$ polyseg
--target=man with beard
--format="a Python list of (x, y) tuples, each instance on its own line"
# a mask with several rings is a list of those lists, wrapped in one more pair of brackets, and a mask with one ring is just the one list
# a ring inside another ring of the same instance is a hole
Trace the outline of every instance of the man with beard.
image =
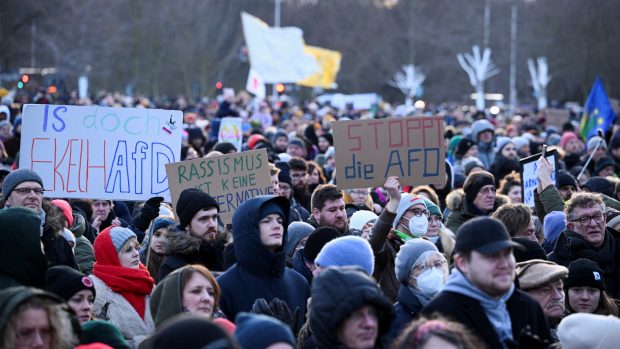
[(513, 281), (515, 270), (515, 259), (512, 248), (520, 248), (521, 245), (511, 240), (503, 224), (498, 220), (487, 217), (478, 217), (463, 224), (456, 233), (457, 238), (454, 253), (454, 264), (455, 268), (448, 278), (446, 285), (422, 310), (422, 314), (428, 316), (435, 313), (448, 317), (464, 325), (486, 342), (489, 348), (498, 349), (517, 347), (524, 330), (529, 325), (531, 334), (537, 336), (542, 342), (550, 339), (549, 328), (539, 304), (521, 290), (516, 289)]
[(605, 213), (606, 207), (600, 194), (582, 192), (574, 194), (564, 209), (567, 223), (566, 228), (559, 236), (553, 252), (548, 256), (549, 260), (566, 267), (573, 261), (579, 258), (587, 258), (598, 263), (603, 272), (605, 283), (610, 294), (614, 298), (618, 298), (620, 294), (620, 267), (617, 261), (620, 260), (620, 235), (615, 230), (606, 228), (606, 217)]
[(510, 138), (502, 137), (497, 140), (497, 151), (496, 151), (493, 164), (490, 169), (490, 172), (494, 175), (496, 183), (495, 182), (496, 187), (499, 187), (499, 182), (508, 174), (514, 171), (519, 172), (520, 168), (517, 153), (516, 146)]
[(306, 160), (300, 157), (294, 157), (289, 160), (290, 174), (292, 178), (292, 182), (294, 197), (297, 202), (307, 210), (310, 211), (311, 198), (311, 194), (308, 190), (308, 166)]
[(157, 280), (161, 280), (171, 272), (188, 264), (200, 264), (212, 271), (223, 271), (223, 253), (226, 241), (225, 234), (218, 230), (219, 206), (216, 200), (208, 194), (198, 189), (190, 188), (182, 191), (176, 205), (176, 210), (180, 223), (177, 228), (167, 234), (168, 239), (165, 248), (167, 256), (162, 263)]
[(273, 150), (278, 154), (282, 153), (286, 153), (288, 145), (289, 138), (286, 132), (282, 130), (279, 130), (273, 135), (272, 140), (272, 145)]
[[(64, 228), (63, 224), (64, 220), (62, 211), (48, 200), (44, 201), (43, 196), (44, 192), (42, 178), (35, 172), (26, 168), (20, 168), (7, 175), (2, 186), (2, 194), (4, 195), (2, 207), (6, 208), (11, 207), (23, 207), (34, 211), (41, 219), (41, 239), (46, 257), (53, 265), (67, 265), (77, 270), (78, 266), (71, 247), (67, 241), (62, 235)], [(1, 227), (7, 229), (11, 229), (11, 227)]]
[(330, 184), (327, 184), (318, 186), (312, 196), (311, 203), (312, 208), (310, 217), (307, 222), (316, 228), (326, 226), (335, 228), (343, 235), (350, 235), (348, 231), (348, 223), (342, 191), (335, 186)]
[(557, 334), (557, 327), (565, 312), (565, 298), (563, 281), (568, 275), (568, 269), (555, 263), (539, 259), (534, 259), (516, 264), (516, 273), (518, 280), (519, 288), (536, 300), (541, 307), (551, 329), (551, 336), (554, 341), (558, 341)]

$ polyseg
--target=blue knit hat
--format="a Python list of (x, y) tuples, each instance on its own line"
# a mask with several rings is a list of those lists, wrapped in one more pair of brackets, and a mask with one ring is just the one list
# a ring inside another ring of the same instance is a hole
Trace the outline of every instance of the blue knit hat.
[(15, 187), (24, 182), (31, 181), (39, 183), (43, 188), (43, 182), (40, 176), (36, 172), (26, 168), (20, 168), (8, 174), (5, 178), (2, 187), (2, 193), (4, 198), (8, 198), (11, 193)]
[(566, 217), (564, 212), (558, 211), (552, 211), (547, 214), (544, 219), (543, 227), (544, 237), (547, 242), (554, 244), (557, 239), (562, 232), (562, 231), (566, 229)]
[(315, 264), (321, 267), (327, 267), (334, 266), (338, 267), (345, 266), (358, 266), (364, 269), (371, 276), (374, 269), (374, 257), (372, 249), (369, 243), (366, 239), (356, 236), (345, 236), (333, 240), (327, 243), (321, 250), (315, 260)]
[(264, 349), (275, 343), (287, 343), (295, 347), (296, 343), (295, 339), (290, 328), (277, 319), (269, 316), (258, 314), (253, 314), (241, 312), (235, 318), (236, 328), (234, 334), (235, 338), (243, 348), (247, 348)]
[(395, 260), (395, 271), (397, 279), (402, 283), (407, 283), (410, 273), (412, 267), (419, 257), (426, 251), (434, 251), (438, 252), (436, 245), (429, 241), (421, 238), (417, 238), (408, 241), (403, 245), (400, 248)]
[(131, 230), (127, 228), (121, 227), (114, 227), (110, 229), (110, 237), (115, 248), (118, 253), (121, 249), (125, 242), (131, 238), (137, 238), (135, 233)]

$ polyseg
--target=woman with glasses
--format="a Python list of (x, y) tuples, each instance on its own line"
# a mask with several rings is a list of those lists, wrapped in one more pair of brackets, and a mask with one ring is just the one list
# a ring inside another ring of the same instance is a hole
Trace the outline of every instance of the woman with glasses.
[(390, 331), (390, 338), (397, 338), (404, 328), (417, 317), (421, 310), (444, 286), (448, 276), (448, 264), (446, 259), (433, 243), (427, 240), (418, 238), (409, 241), (402, 246), (396, 257), (396, 263), (395, 272), (400, 285), (397, 298), (397, 302), (394, 306), (396, 316)]
[(439, 252), (443, 253), (447, 260), (450, 260), (455, 244), (455, 237), (454, 233), (445, 227), (442, 222), (443, 216), (438, 206), (429, 200), (423, 199), (429, 212), (428, 225), (427, 233), (423, 236), (435, 244)]
[(374, 203), (372, 198), (370, 194), (370, 188), (360, 188), (356, 189), (345, 189), (343, 192), (343, 198), (346, 204), (364, 205), (376, 214), (380, 214), (382, 210), (381, 205)]

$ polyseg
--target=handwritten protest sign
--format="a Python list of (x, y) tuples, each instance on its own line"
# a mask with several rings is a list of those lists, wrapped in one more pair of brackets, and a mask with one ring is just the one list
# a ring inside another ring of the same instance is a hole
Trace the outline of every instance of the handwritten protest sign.
[(438, 184), (445, 181), (445, 175), (443, 131), (443, 119), (440, 115), (419, 117), (396, 118), (368, 120), (338, 121), (332, 124), (335, 148), (338, 186), (343, 189), (382, 186), (388, 176), (399, 176), (402, 185)]
[(549, 108), (544, 111), (544, 115), (546, 122), (546, 126), (554, 126), (558, 128), (558, 129), (562, 129), (563, 124), (570, 121), (570, 110), (560, 109)]
[(177, 199), (183, 190), (189, 188), (196, 188), (208, 193), (218, 202), (220, 210), (220, 218), (225, 223), (231, 223), (233, 214), (240, 204), (256, 196), (274, 194), (271, 184), (271, 179), (266, 149), (256, 150), (184, 161), (166, 165), (173, 205), (176, 209)]
[[(537, 175), (538, 166), (536, 161), (541, 157), (541, 153), (539, 153), (520, 160), (520, 167), (522, 186), (522, 191), (523, 203), (531, 207), (535, 207), (534, 195), (534, 191), (537, 187), (538, 184)], [(552, 150), (546, 152), (546, 158), (551, 165), (553, 170), (551, 176), (553, 183), (557, 185), (558, 160), (557, 150)]]
[(242, 141), (242, 119), (238, 117), (225, 117), (221, 119), (220, 127), (218, 134), (218, 142), (227, 142), (232, 143), (236, 147), (237, 151), (241, 151)]
[(23, 111), (22, 136), (20, 151), (20, 167), (34, 170), (42, 177), (47, 196), (69, 198), (93, 198), (115, 200), (145, 200), (153, 196), (163, 196), (168, 202), (170, 198), (164, 164), (180, 160), (182, 113), (177, 111), (135, 108), (113, 108), (92, 106), (38, 105), (25, 105)]

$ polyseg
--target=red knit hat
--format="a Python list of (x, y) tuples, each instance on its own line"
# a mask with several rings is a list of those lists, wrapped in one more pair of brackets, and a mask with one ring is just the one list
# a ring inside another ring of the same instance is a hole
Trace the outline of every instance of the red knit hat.
[(74, 220), (72, 210), (72, 208), (68, 202), (64, 200), (60, 199), (56, 199), (51, 201), (55, 206), (59, 207), (62, 211), (63, 215), (67, 221), (69, 227), (73, 226)]
[(578, 136), (573, 132), (565, 132), (562, 136), (559, 144), (561, 148), (564, 148), (568, 142), (574, 139), (578, 139)]

